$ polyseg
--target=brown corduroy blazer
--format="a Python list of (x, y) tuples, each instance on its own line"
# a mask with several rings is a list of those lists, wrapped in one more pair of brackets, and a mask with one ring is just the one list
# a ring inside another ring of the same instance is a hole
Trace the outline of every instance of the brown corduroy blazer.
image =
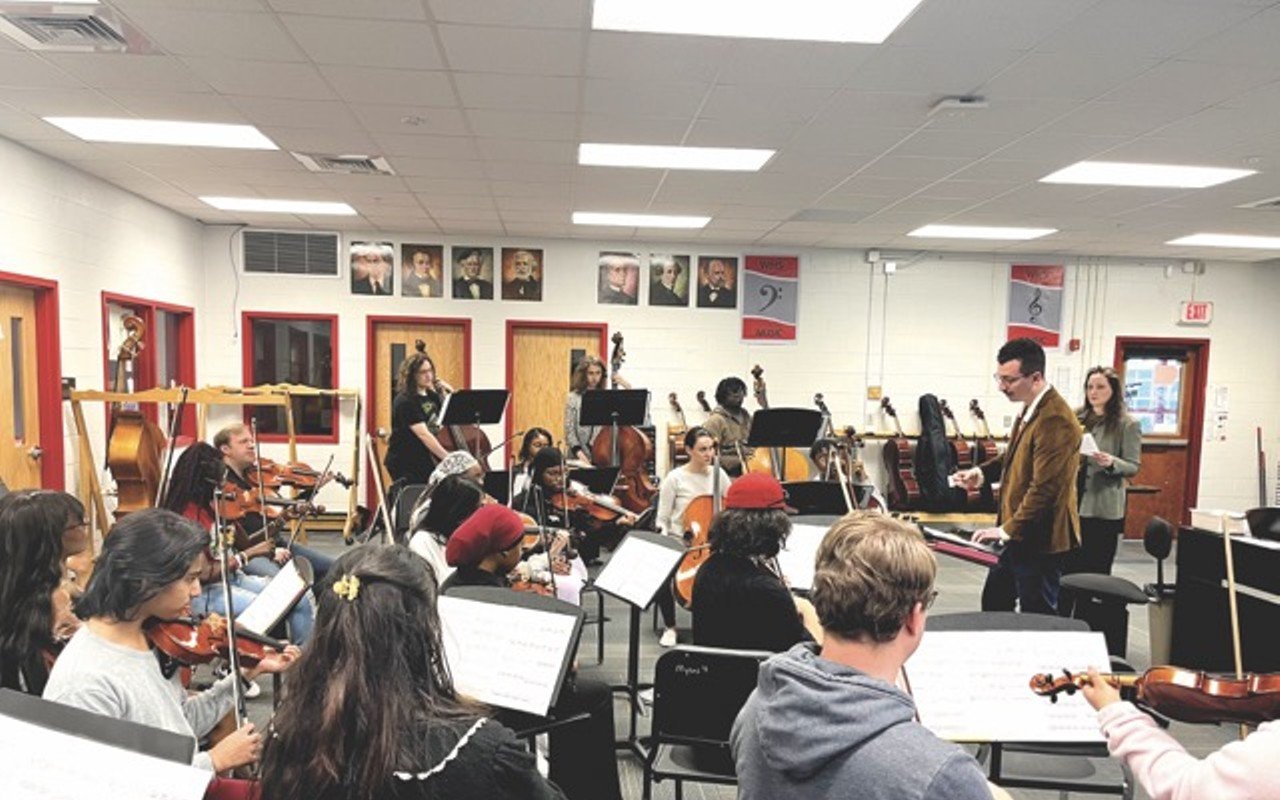
[(1078, 547), (1081, 542), (1076, 479), (1078, 470), (1082, 428), (1073, 411), (1057, 391), (1051, 386), (1030, 419), (1017, 426), (1009, 446), (1000, 456), (981, 465), (986, 483), (1001, 482), (999, 524), (1010, 537), (1044, 553), (1061, 553)]

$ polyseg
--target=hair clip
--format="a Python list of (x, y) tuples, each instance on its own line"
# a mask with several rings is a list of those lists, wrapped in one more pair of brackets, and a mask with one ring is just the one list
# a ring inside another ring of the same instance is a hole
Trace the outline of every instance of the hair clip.
[(360, 581), (358, 577), (354, 575), (349, 575), (340, 579), (333, 584), (332, 589), (336, 594), (349, 602), (354, 601), (358, 595), (360, 587)]

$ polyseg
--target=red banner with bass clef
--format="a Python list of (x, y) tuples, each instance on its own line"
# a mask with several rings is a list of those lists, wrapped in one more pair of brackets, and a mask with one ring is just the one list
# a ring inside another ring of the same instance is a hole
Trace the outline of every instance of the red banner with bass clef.
[(1025, 337), (1033, 339), (1046, 348), (1059, 347), (1062, 328), (1062, 311), (1065, 269), (1062, 265), (1025, 265), (1011, 264), (1007, 335), (1008, 340)]
[(742, 338), (747, 341), (762, 342), (795, 342), (797, 329), (799, 265), (797, 256), (748, 256), (744, 258), (742, 308)]

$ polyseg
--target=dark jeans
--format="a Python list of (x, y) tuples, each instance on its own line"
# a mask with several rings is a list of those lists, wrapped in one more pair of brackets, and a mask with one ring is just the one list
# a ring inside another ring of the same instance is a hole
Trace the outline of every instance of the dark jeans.
[(1077, 550), (1071, 551), (1064, 560), (1063, 574), (1086, 573), (1111, 574), (1119, 539), (1124, 529), (1124, 519), (1115, 520), (1089, 517), (1081, 517), (1082, 546)]
[(656, 603), (658, 608), (665, 628), (672, 628), (676, 627), (676, 618), (675, 601), (671, 584), (669, 583), (664, 585), (657, 595)]
[(1010, 541), (1002, 552), (996, 565), (990, 569), (983, 589), (981, 603), (983, 611), (1012, 611), (1016, 608), (1024, 613), (1056, 614), (1058, 601), (1063, 555), (1038, 553), (1023, 542)]

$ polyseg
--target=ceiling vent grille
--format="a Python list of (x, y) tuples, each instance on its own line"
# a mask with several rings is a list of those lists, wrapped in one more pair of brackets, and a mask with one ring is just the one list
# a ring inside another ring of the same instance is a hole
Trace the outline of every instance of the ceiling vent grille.
[(243, 269), (244, 273), (302, 275), (336, 277), (339, 273), (339, 238), (337, 233), (311, 233), (258, 230), (246, 230), (243, 234)]
[(380, 156), (350, 155), (332, 155), (294, 152), (291, 154), (309, 170), (316, 173), (362, 175), (382, 175), (393, 176), (395, 173), (386, 159)]
[(0, 31), (29, 49), (59, 52), (112, 52), (149, 53), (155, 50), (141, 33), (106, 8), (87, 11), (80, 9), (59, 10), (56, 6), (46, 6), (28, 7), (0, 13)]
[(1245, 209), (1259, 210), (1280, 211), (1280, 197), (1275, 197), (1247, 203), (1237, 206), (1238, 208)]

